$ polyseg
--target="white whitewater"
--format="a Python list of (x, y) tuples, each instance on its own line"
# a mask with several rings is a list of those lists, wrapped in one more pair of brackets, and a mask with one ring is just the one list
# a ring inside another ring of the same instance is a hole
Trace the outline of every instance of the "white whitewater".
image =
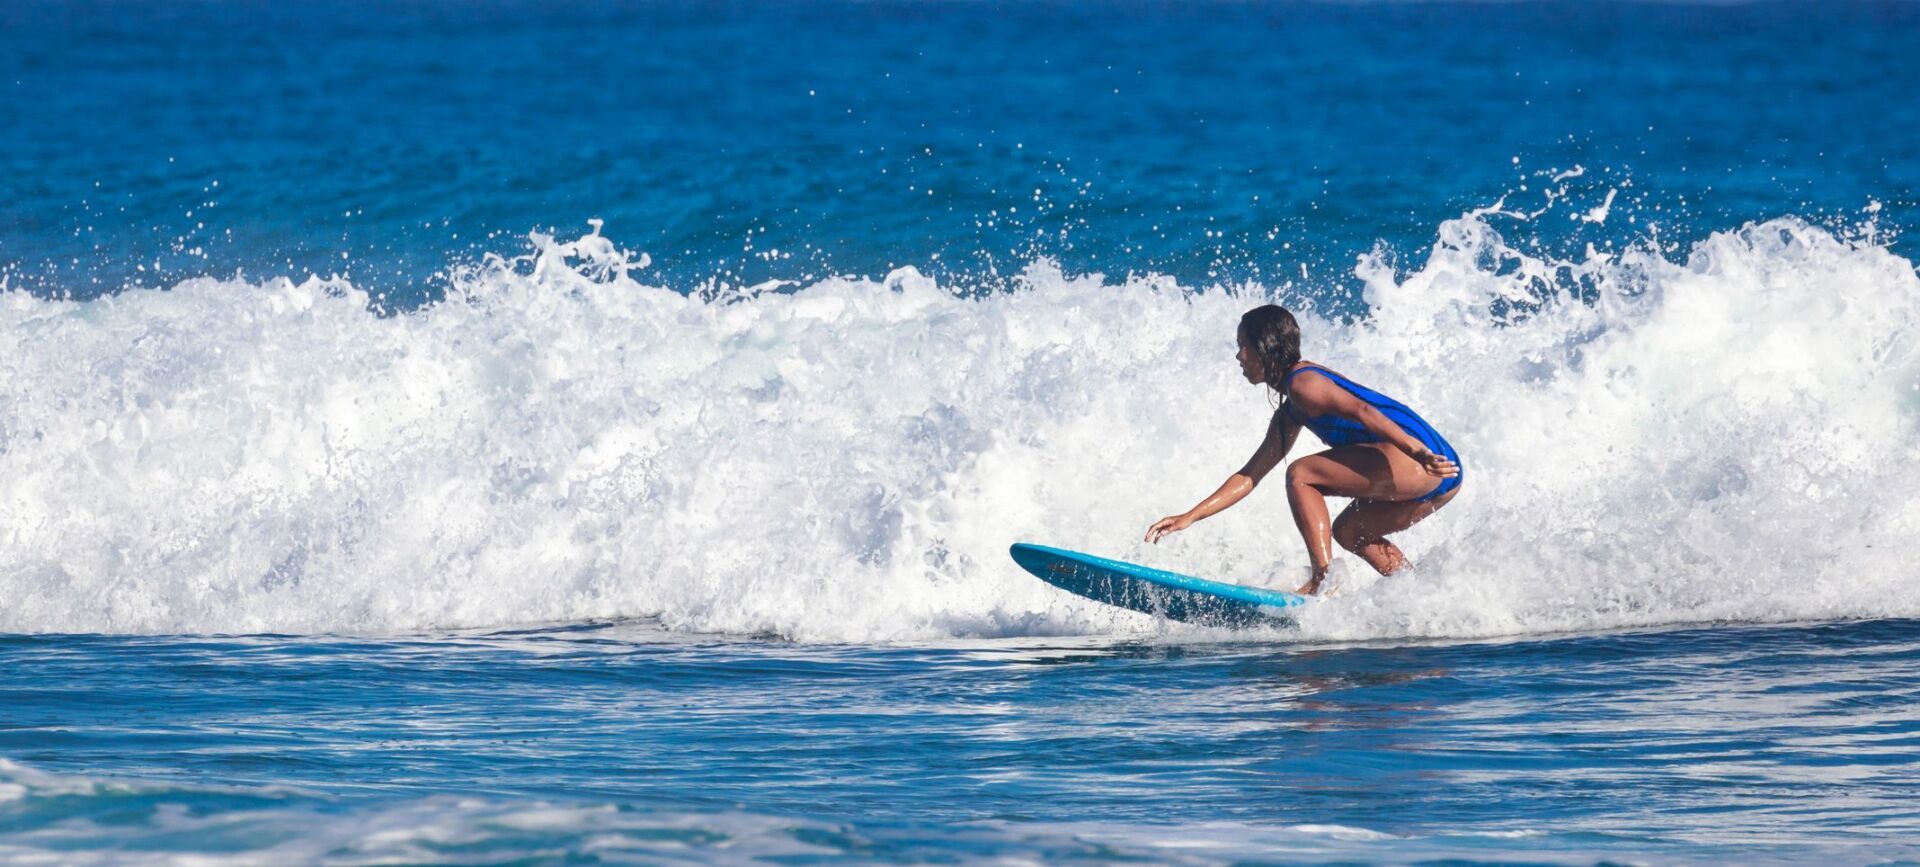
[[(384, 318), (348, 283), (202, 279), (80, 303), (0, 293), (0, 599), (0, 632), (376, 632), (651, 616), (672, 629), (849, 641), (1142, 630), (1152, 621), (1071, 598), (1026, 576), (1005, 556), (1008, 543), (1028, 539), (1228, 580), (1304, 567), (1278, 484), (1155, 549), (1137, 541), (1152, 519), (1185, 508), (1241, 463), (1263, 433), (1269, 398), (1237, 377), (1232, 330), (1242, 310), (1267, 299), (1258, 287), (1196, 291), (1163, 278), (1073, 276), (1036, 262), (1008, 292), (957, 292), (913, 271), (720, 297), (646, 285), (644, 264), (596, 232), (567, 244), (536, 235), (534, 253), (459, 270), (447, 302)], [(1912, 539), (1919, 538), (1920, 276), (1887, 248), (1787, 218), (1739, 227), (1665, 256), (1644, 248), (1559, 262), (1520, 252), (1479, 211), (1444, 223), (1427, 261), (1402, 273), (1374, 255), (1356, 267), (1372, 314), (1358, 323), (1305, 315), (1307, 355), (1412, 404), (1460, 448), (1469, 478), (1456, 504), (1405, 537), (1419, 570), (1307, 611), (1298, 629), (1309, 637), (1468, 636), (1693, 622), (1920, 616)]]

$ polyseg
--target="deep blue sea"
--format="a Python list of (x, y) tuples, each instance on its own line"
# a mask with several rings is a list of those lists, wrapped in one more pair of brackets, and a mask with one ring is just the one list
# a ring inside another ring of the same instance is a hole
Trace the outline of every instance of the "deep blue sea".
[[(1920, 283), (1911, 233), (1920, 217), (1920, 4), (1892, 3), (467, 2), (68, 2), (0, 1), (0, 862), (69, 864), (1077, 863), (1920, 863)], [(1415, 405), (1459, 449), (1470, 478), (1453, 504), (1399, 538), (1415, 568), (1380, 580), (1342, 554), (1332, 596), (1255, 630), (1183, 626), (1069, 596), (1019, 571), (1006, 547), (1032, 540), (1230, 581), (1295, 581), (1308, 563), (1277, 485), (1155, 547), (1139, 541), (1149, 523), (1187, 508), (1247, 460), (1274, 406), (1240, 377), (1232, 334), (1241, 312), (1277, 300), (1300, 313), (1306, 355)]]

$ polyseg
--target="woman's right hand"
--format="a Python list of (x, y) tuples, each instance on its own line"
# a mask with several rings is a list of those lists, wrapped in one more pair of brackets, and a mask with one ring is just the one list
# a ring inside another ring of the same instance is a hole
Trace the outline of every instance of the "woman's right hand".
[(1186, 514), (1164, 517), (1152, 525), (1146, 533), (1145, 540), (1150, 543), (1157, 543), (1160, 539), (1173, 533), (1181, 531), (1191, 526), (1194, 520)]
[(1422, 446), (1409, 454), (1431, 475), (1443, 478), (1453, 477), (1459, 475), (1459, 468), (1453, 461), (1444, 456), (1435, 454)]

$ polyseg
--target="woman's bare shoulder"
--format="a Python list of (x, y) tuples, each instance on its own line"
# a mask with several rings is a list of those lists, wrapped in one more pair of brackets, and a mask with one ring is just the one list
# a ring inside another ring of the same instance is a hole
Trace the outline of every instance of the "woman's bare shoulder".
[(1330, 401), (1336, 400), (1343, 390), (1327, 375), (1328, 371), (1320, 366), (1303, 363), (1289, 374), (1287, 385), (1287, 398), (1303, 409), (1326, 407)]

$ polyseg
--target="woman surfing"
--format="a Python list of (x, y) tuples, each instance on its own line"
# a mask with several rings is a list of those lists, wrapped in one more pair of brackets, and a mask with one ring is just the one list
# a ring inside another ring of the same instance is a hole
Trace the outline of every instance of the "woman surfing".
[[(1412, 526), (1445, 505), (1457, 494), (1462, 478), (1458, 454), (1425, 420), (1403, 404), (1300, 357), (1300, 329), (1292, 313), (1277, 305), (1266, 305), (1245, 313), (1238, 326), (1238, 360), (1249, 383), (1266, 385), (1282, 397), (1263, 442), (1246, 464), (1210, 495), (1184, 513), (1160, 519), (1147, 530), (1146, 541), (1153, 542), (1231, 507), (1247, 496), (1287, 455), (1304, 426), (1330, 447), (1291, 463), (1285, 475), (1289, 505), (1311, 560), (1311, 575), (1297, 593), (1316, 594), (1327, 574), (1334, 542), (1359, 556), (1384, 576), (1404, 567), (1407, 557), (1386, 537)], [(1326, 496), (1353, 498), (1337, 518), (1330, 521)]]

